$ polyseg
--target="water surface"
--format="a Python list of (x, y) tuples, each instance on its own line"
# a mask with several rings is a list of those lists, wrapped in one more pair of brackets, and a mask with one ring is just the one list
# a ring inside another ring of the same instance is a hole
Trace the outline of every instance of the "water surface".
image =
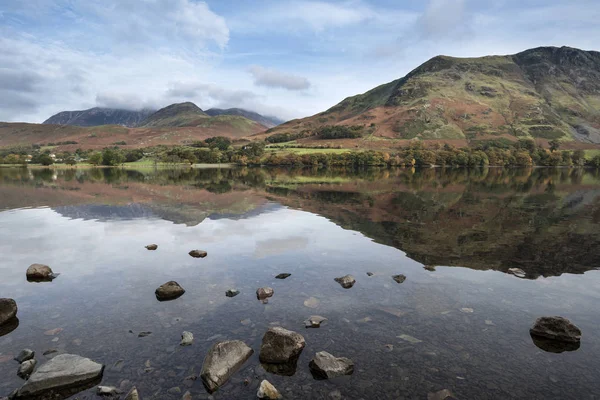
[[(597, 172), (572, 169), (491, 170), (452, 169), (343, 171), (250, 169), (133, 171), (117, 169), (41, 170), (0, 169), (0, 296), (14, 298), (19, 306), (19, 328), (0, 338), (0, 398), (21, 385), (12, 357), (25, 347), (35, 350), (39, 363), (53, 356), (41, 354), (49, 349), (82, 355), (107, 365), (102, 384), (128, 389), (135, 384), (144, 399), (179, 399), (187, 389), (198, 399), (210, 398), (199, 380), (185, 379), (199, 374), (206, 351), (216, 340), (241, 339), (255, 350), (255, 354), (230, 381), (213, 395), (213, 399), (254, 399), (261, 380), (267, 378), (289, 399), (329, 399), (339, 394), (346, 399), (426, 399), (428, 394), (447, 388), (459, 399), (595, 399), (600, 391), (597, 372), (600, 367), (600, 301), (600, 177)], [(271, 326), (282, 326), (303, 334), (307, 343), (292, 377), (266, 372), (257, 359), (263, 333)], [(580, 349), (553, 354), (536, 347), (528, 332), (537, 316), (562, 314), (584, 331)], [(307, 366), (314, 353), (324, 350), (355, 361), (354, 375), (327, 381), (315, 381)], [(61, 274), (53, 283), (28, 283), (24, 272), (31, 263), (45, 263)], [(176, 301), (158, 303), (153, 290), (170, 279), (178, 282), (188, 291)], [(276, 292), (266, 305), (255, 299), (256, 288), (271, 285)], [(318, 329), (305, 329), (303, 321), (312, 314), (329, 319)], [(350, 289), (343, 289), (333, 278), (352, 273), (358, 282)], [(183, 330), (194, 332), (194, 346), (178, 346)], [(192, 259), (187, 253), (194, 248), (208, 251), (206, 259)], [(506, 272), (515, 266), (528, 274), (523, 280)], [(224, 296), (228, 288), (237, 288), (242, 293), (233, 299)], [(402, 285), (391, 280), (396, 273), (408, 276)], [(95, 398), (93, 389), (75, 396), (80, 399)], [(293, 275), (284, 281), (273, 278), (282, 271)], [(158, 251), (146, 251), (145, 244), (158, 243)], [(312, 298), (317, 308), (306, 307), (305, 301)], [(141, 331), (153, 332), (143, 339), (137, 336)]]

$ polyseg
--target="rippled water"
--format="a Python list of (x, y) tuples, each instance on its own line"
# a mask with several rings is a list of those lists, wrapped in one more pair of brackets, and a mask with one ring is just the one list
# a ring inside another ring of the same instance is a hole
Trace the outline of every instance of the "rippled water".
[[(329, 399), (339, 394), (346, 399), (426, 399), (427, 395), (447, 388), (459, 399), (596, 399), (600, 390), (600, 326), (600, 177), (597, 172), (571, 169), (501, 170), (403, 170), (334, 171), (243, 169), (201, 170), (0, 170), (0, 297), (13, 297), (19, 305), (19, 327), (0, 338), (0, 398), (21, 385), (14, 356), (23, 348), (33, 348), (40, 363), (53, 355), (41, 355), (49, 349), (82, 355), (107, 365), (102, 384), (128, 389), (135, 384), (144, 399), (179, 399), (188, 389), (196, 400), (210, 398), (201, 382), (185, 378), (199, 374), (207, 349), (218, 340), (240, 339), (256, 350), (254, 355), (212, 399), (254, 399), (261, 380), (267, 378), (289, 399)], [(257, 359), (264, 331), (276, 325), (302, 333), (307, 343), (293, 376), (278, 376), (265, 371)], [(562, 314), (583, 330), (580, 349), (550, 354), (535, 346), (528, 332), (537, 316)], [(322, 350), (355, 361), (354, 375), (326, 381), (314, 380), (307, 366), (313, 355)], [(62, 275), (52, 283), (28, 283), (24, 272), (31, 263), (45, 263)], [(175, 301), (158, 303), (153, 290), (170, 279), (179, 282), (187, 292)], [(266, 305), (256, 299), (256, 288), (271, 285), (276, 292)], [(318, 329), (305, 329), (303, 321), (313, 314), (329, 319)], [(333, 278), (352, 273), (358, 282), (350, 289), (343, 289)], [(179, 347), (182, 331), (192, 331), (196, 340), (191, 347)], [(192, 249), (207, 250), (208, 258), (196, 260), (187, 254)], [(528, 276), (523, 280), (507, 273), (512, 266), (523, 269)], [(242, 293), (233, 299), (224, 296), (228, 288), (237, 288)], [(405, 274), (408, 280), (398, 285), (391, 277)], [(93, 389), (72, 398), (95, 398)], [(143, 248), (152, 242), (160, 245), (154, 253)], [(287, 280), (275, 280), (275, 274), (292, 273)], [(141, 331), (153, 332), (148, 337), (137, 337)]]

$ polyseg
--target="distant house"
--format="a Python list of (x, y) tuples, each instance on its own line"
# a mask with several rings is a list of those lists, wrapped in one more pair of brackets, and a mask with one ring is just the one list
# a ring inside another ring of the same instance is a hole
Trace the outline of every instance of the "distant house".
[(31, 161), (33, 157), (32, 155), (27, 155), (25, 158), (26, 162), (31, 162)]
[(51, 154), (49, 155), (54, 161), (56, 159), (56, 155), (55, 154)]

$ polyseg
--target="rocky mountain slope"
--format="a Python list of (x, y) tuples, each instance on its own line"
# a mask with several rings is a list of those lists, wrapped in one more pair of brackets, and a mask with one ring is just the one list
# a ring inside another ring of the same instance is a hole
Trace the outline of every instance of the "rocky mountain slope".
[(132, 127), (136, 126), (155, 111), (147, 108), (139, 111), (135, 111), (120, 109), (95, 107), (87, 110), (71, 111), (64, 111), (56, 114), (47, 119), (43, 124), (70, 125), (86, 127), (104, 125), (119, 125), (128, 127)]
[(512, 55), (475, 58), (458, 58), (439, 56), (428, 61), (402, 78), (375, 88), (363, 94), (347, 98), (328, 110), (314, 116), (289, 122), (270, 130), (269, 134), (283, 133), (319, 136), (319, 129), (325, 126), (354, 126), (362, 130), (362, 136), (392, 139), (460, 139), (469, 141), (504, 137), (511, 140), (528, 137), (545, 140), (558, 139), (565, 141), (575, 140), (586, 143), (600, 143), (600, 52), (579, 50), (567, 47), (541, 47)]
[(212, 116), (225, 115), (233, 115), (242, 116), (248, 119), (252, 120), (261, 124), (268, 128), (272, 128), (285, 122), (285, 121), (273, 116), (264, 116), (255, 112), (250, 111), (243, 109), (238, 108), (222, 109), (216, 108), (212, 108), (205, 111), (208, 115)]

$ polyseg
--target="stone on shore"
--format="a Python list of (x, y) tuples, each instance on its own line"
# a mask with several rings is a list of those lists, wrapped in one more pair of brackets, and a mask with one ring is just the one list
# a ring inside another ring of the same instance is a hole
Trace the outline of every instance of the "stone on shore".
[(33, 264), (28, 267), (26, 272), (26, 276), (28, 280), (33, 281), (51, 281), (59, 275), (53, 273), (52, 269), (49, 266), (41, 264)]
[(351, 275), (346, 275), (346, 276), (335, 278), (334, 280), (340, 284), (343, 288), (348, 289), (352, 287), (356, 282), (355, 278)]
[(33, 359), (35, 355), (35, 351), (28, 349), (23, 349), (14, 359), (14, 360), (20, 363)]
[(136, 387), (134, 386), (128, 393), (125, 398), (125, 400), (140, 400), (140, 396), (139, 395)]
[(292, 363), (297, 360), (305, 346), (305, 340), (303, 336), (295, 332), (279, 327), (273, 327), (268, 330), (263, 337), (259, 358), (262, 363), (279, 364)]
[(152, 250), (151, 251), (157, 250), (158, 246), (159, 245), (153, 244), (151, 244), (144, 247), (148, 250)]
[(351, 375), (354, 370), (354, 364), (352, 360), (343, 357), (338, 358), (325, 351), (322, 351), (317, 353), (309, 364), (309, 367), (315, 379), (329, 379), (346, 375)]
[(206, 251), (198, 250), (193, 250), (189, 252), (189, 255), (195, 258), (204, 258), (207, 256), (207, 252)]
[(399, 284), (403, 283), (406, 279), (406, 276), (401, 274), (393, 276), (394, 281), (395, 281)]
[(292, 275), (289, 273), (281, 273), (279, 274), (274, 278), (279, 279), (285, 279)]
[(89, 359), (77, 355), (67, 354), (61, 354), (48, 361), (34, 372), (29, 379), (18, 391), (18, 397), (36, 397), (50, 391), (58, 391), (69, 388), (80, 387), (87, 384), (94, 383), (102, 378), (104, 366)]
[(34, 359), (29, 359), (31, 360), (24, 361), (19, 367), (17, 374), (19, 377), (26, 380), (33, 372), (37, 363), (38, 362)]
[(5, 324), (9, 322), (15, 318), (17, 314), (18, 308), (15, 300), (7, 298), (0, 298), (0, 326)]
[(230, 289), (226, 291), (226, 296), (229, 297), (233, 297), (237, 296), (240, 292), (239, 290), (234, 289)]
[(263, 300), (273, 296), (274, 295), (274, 291), (272, 288), (268, 287), (265, 287), (257, 289), (256, 293), (259, 300)]
[(209, 393), (213, 393), (229, 379), (232, 375), (238, 371), (241, 367), (250, 357), (255, 352), (243, 342), (238, 340), (226, 341), (215, 343), (209, 350), (204, 360), (200, 376), (205, 386)]
[(161, 301), (173, 300), (183, 295), (185, 291), (178, 283), (174, 281), (170, 281), (162, 285), (156, 289), (155, 293), (158, 300)]
[(184, 331), (182, 334), (182, 339), (180, 343), (181, 346), (189, 346), (193, 344), (194, 337), (192, 333), (187, 331)]
[(98, 385), (96, 394), (99, 396), (108, 396), (112, 397), (116, 396), (122, 392), (117, 388), (113, 386), (99, 386)]
[(580, 342), (582, 331), (570, 321), (568, 319), (558, 316), (554, 317), (544, 317), (538, 318), (530, 330), (530, 335), (540, 337), (556, 341), (567, 342)]
[(267, 380), (263, 380), (261, 383), (256, 396), (260, 399), (274, 400), (281, 399), (282, 397), (278, 390), (269, 382)]

